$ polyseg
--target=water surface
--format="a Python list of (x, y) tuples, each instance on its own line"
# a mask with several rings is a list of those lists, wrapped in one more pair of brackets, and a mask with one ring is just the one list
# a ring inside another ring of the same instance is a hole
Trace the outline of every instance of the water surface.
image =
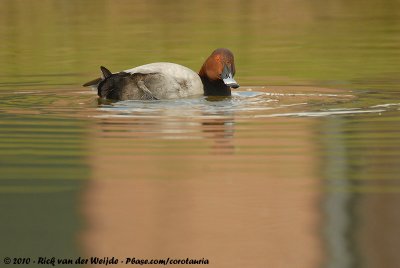
[[(400, 95), (399, 91), (400, 49), (400, 3), (396, 1), (364, 1), (362, 5), (346, 1), (333, 1), (323, 4), (316, 1), (287, 2), (277, 1), (143, 1), (20, 1), (0, 0), (0, 120), (0, 198), (2, 211), (0, 257), (47, 257), (74, 258), (79, 256), (155, 258), (208, 258), (212, 267), (395, 267), (400, 261), (396, 250), (400, 245), (398, 206), (400, 201)], [(198, 70), (207, 56), (217, 47), (229, 47), (236, 55), (237, 80), (242, 86), (229, 98), (208, 98), (200, 96), (181, 100), (100, 102), (95, 93), (79, 85), (99, 75), (99, 66), (104, 65), (115, 71), (154, 61), (172, 61)]]

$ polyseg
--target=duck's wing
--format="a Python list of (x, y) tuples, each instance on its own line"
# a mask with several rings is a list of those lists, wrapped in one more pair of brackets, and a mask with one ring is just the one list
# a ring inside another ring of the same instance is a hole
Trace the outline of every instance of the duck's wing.
[(137, 82), (136, 84), (138, 89), (142, 91), (143, 95), (142, 96), (143, 99), (152, 100), (158, 100), (158, 99), (147, 87), (145, 83), (146, 76), (158, 75), (156, 74), (158, 73), (145, 73), (147, 74), (139, 73), (135, 73), (130, 75), (133, 77), (135, 77), (137, 78)]
[(175, 78), (162, 72), (145, 72), (147, 73), (135, 72), (137, 73), (131, 74), (131, 76), (138, 88), (143, 94), (143, 99), (170, 99), (182, 97), (186, 97), (181, 91), (181, 85), (177, 82)]

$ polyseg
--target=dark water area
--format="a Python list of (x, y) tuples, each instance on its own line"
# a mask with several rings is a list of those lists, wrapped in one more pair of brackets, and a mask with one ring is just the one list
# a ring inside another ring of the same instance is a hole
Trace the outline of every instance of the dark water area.
[[(45, 1), (0, 0), (0, 198), (1, 218), (0, 267), (6, 258), (31, 258), (31, 262), (20, 267), (46, 267), (37, 263), (39, 257), (71, 258), (116, 257), (120, 263), (109, 267), (126, 267), (125, 258), (148, 259), (209, 259), (208, 267), (398, 267), (400, 242), (400, 176), (400, 2), (394, 0), (380, 1), (190, 1)], [(210, 53), (217, 47), (228, 47), (234, 52), (237, 72), (235, 78), (241, 86), (230, 98), (194, 97), (181, 100), (100, 102), (95, 92), (80, 85), (99, 75), (99, 65), (118, 71), (147, 63), (163, 61), (179, 63), (197, 71)], [(100, 267), (104, 265), (88, 264), (80, 267)]]

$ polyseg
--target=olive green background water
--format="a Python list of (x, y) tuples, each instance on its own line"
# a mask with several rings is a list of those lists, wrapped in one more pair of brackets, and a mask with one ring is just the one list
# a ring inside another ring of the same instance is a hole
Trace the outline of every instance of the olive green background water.
[[(0, 264), (4, 258), (31, 257), (31, 263), (20, 267), (45, 267), (34, 263), (38, 257), (75, 258), (79, 256), (155, 258), (208, 258), (212, 267), (399, 267), (400, 181), (400, 2), (395, 0), (375, 1), (225, 1), (112, 1), (0, 0), (0, 205), (2, 214), (0, 224)], [(237, 72), (235, 79), (242, 85), (231, 99), (213, 100), (202, 98), (154, 102), (99, 103), (95, 92), (80, 85), (99, 75), (99, 65), (118, 71), (151, 62), (164, 61), (176, 62), (197, 71), (210, 53), (217, 47), (228, 47), (234, 52)]]

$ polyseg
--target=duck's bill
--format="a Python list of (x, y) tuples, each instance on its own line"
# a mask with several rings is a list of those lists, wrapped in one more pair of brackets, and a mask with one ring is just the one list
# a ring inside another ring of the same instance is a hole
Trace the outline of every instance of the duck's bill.
[(226, 77), (228, 78), (224, 78), (223, 81), (226, 85), (232, 88), (238, 88), (239, 86), (239, 84), (231, 77)]
[(239, 86), (239, 85), (234, 79), (230, 68), (226, 65), (225, 65), (221, 76), (223, 81), (225, 84), (226, 85), (232, 88), (238, 88)]

